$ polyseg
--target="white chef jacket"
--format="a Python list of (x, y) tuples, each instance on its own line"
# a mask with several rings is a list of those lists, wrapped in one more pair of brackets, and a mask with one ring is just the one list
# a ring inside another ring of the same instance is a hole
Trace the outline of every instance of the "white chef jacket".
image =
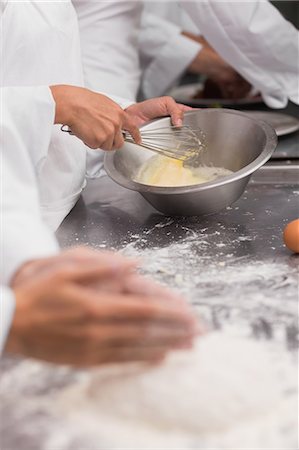
[(262, 93), (263, 98), (267, 105), (273, 108), (284, 108), (290, 100), (299, 105), (299, 34), (295, 27), (282, 16), (277, 9), (266, 0), (238, 1), (221, 1), (217, 0), (201, 1), (187, 1), (181, 0), (181, 5), (189, 14), (194, 23), (199, 25), (201, 32), (214, 48), (246, 79)]
[(2, 353), (9, 330), (11, 322), (13, 317), (15, 306), (14, 294), (13, 294), (12, 290), (5, 286), (0, 285), (0, 355)]
[[(83, 85), (83, 76), (81, 62), (79, 33), (77, 27), (77, 17), (70, 1), (43, 2), (18, 2), (8, 1), (2, 16), (2, 31), (1, 40), (3, 59), (3, 63), (1, 67), (1, 84), (6, 87), (37, 86), (43, 85), (47, 86), (57, 84)], [(27, 149), (30, 153), (35, 169), (43, 213), (46, 221), (55, 229), (74, 205), (83, 187), (86, 167), (86, 152), (84, 144), (78, 139), (61, 132), (60, 125), (51, 126), (51, 136), (49, 147), (34, 145)], [(40, 135), (43, 125), (37, 116), (34, 125), (34, 135)], [(14, 149), (5, 148), (5, 152), (14, 154)], [(30, 116), (31, 110), (27, 110), (26, 114)], [(24, 126), (21, 121), (20, 127)]]
[(199, 28), (193, 23), (177, 1), (162, 1), (156, 2), (148, 1), (144, 1), (144, 6), (142, 14), (141, 29), (139, 36), (139, 46), (142, 68), (141, 92), (143, 97), (148, 98), (164, 95), (178, 80), (192, 62), (202, 48), (201, 44), (190, 39), (181, 34), (184, 30), (200, 35)]
[[(144, 1), (145, 7), (142, 17), (141, 30), (139, 38), (139, 47), (142, 60), (142, 92), (146, 98), (164, 94), (191, 63), (201, 48), (199, 44), (181, 35), (183, 28), (203, 34), (211, 44), (227, 61), (262, 93), (265, 101), (270, 107), (279, 108), (286, 106), (288, 98), (298, 104), (298, 32), (292, 24), (284, 19), (277, 9), (266, 0), (230, 1), (209, 0), (205, 1), (198, 0), (190, 1), (181, 0), (181, 7), (190, 17), (194, 25), (192, 30), (175, 2), (158, 2)], [(127, 51), (130, 57), (128, 70), (122, 60), (122, 67), (114, 72), (107, 68), (102, 71), (104, 79), (106, 69), (110, 76), (109, 81), (112, 87), (116, 86), (132, 98), (136, 93), (139, 67), (131, 52)], [(115, 22), (120, 30), (125, 30), (125, 25), (121, 25), (121, 16), (110, 14), (104, 49), (97, 46), (97, 58), (102, 61), (112, 44), (115, 60), (117, 60), (117, 51), (113, 23)], [(132, 10), (132, 17), (138, 14), (136, 2), (131, 2)], [(125, 39), (127, 49), (133, 43)], [(129, 84), (126, 80), (128, 74), (133, 83)], [(122, 20), (129, 20), (122, 14)], [(93, 84), (97, 77), (93, 77)]]
[[(140, 86), (142, 69), (142, 86), (145, 96), (150, 97), (162, 95), (171, 87), (192, 61), (202, 46), (195, 42), (181, 35), (182, 30), (193, 31), (195, 27), (185, 12), (174, 2), (151, 2), (139, 0), (127, 1), (91, 2), (87, 10), (84, 0), (73, 0), (79, 19), (85, 85), (91, 89), (135, 100)], [(184, 27), (180, 26), (181, 20), (176, 24), (169, 20), (169, 12), (175, 19), (177, 7), (180, 11), (180, 18), (184, 16)], [(143, 62), (140, 68), (139, 54)], [(138, 46), (140, 53), (136, 52)]]
[[(55, 110), (54, 100), (48, 87), (10, 87), (1, 89), (0, 143), (1, 153), (1, 185), (0, 208), (1, 216), (0, 245), (1, 251), (0, 266), (0, 324), (0, 354), (3, 347), (13, 315), (14, 307), (14, 299), (12, 291), (4, 286), (9, 284), (14, 273), (23, 263), (29, 260), (54, 254), (58, 251), (58, 246), (53, 234), (42, 219), (37, 184), (35, 168), (35, 154), (28, 152), (28, 148), (37, 149), (42, 153), (46, 154), (50, 143)], [(39, 123), (39, 133), (36, 133), (36, 123)]]
[[(0, 286), (8, 285), (12, 276), (22, 263), (31, 259), (49, 255), (58, 251), (58, 245), (49, 228), (56, 229), (63, 219), (73, 207), (85, 183), (86, 161), (86, 147), (78, 138), (61, 132), (59, 125), (54, 125), (55, 104), (49, 86), (56, 84), (67, 84), (80, 86), (84, 85), (80, 48), (80, 39), (77, 20), (78, 18), (71, 1), (61, 0), (51, 2), (9, 1), (0, 3), (0, 20), (1, 65), (0, 69), (1, 95), (1, 158), (2, 176), (1, 214), (3, 218), (1, 234), (1, 263)], [(8, 330), (13, 310), (13, 297), (10, 290), (3, 289), (3, 302), (1, 302), (1, 329), (0, 336), (2, 345)], [(119, 100), (120, 106), (127, 107), (132, 102)], [(84, 2), (86, 12), (91, 7), (92, 2)]]
[[(198, 31), (192, 29), (185, 19), (176, 2), (151, 2), (147, 1), (142, 20), (142, 29), (140, 37), (140, 47), (145, 63), (142, 84), (142, 91), (146, 98), (163, 94), (168, 89), (190, 64), (200, 49), (195, 47), (196, 43), (180, 35), (183, 28), (196, 34), (202, 34), (221, 55), (225, 59), (254, 86), (261, 91), (265, 101), (270, 107), (277, 108), (285, 107), (289, 99), (298, 104), (299, 52), (298, 48), (299, 40), (298, 32), (292, 24), (284, 19), (277, 9), (266, 0), (239, 1), (199, 0), (187, 1), (181, 0), (181, 8), (188, 13)], [(163, 36), (163, 26), (167, 38), (162, 46), (158, 47), (158, 36)], [(172, 21), (172, 28), (165, 23), (165, 19)], [(156, 21), (152, 17), (155, 13)]]
[(90, 89), (125, 98), (134, 101), (138, 91), (141, 74), (140, 70), (139, 57), (137, 50), (142, 6), (141, 0), (132, 0), (87, 2), (91, 4), (86, 7), (86, 1), (78, 0), (73, 0), (79, 19), (85, 85)]
[[(13, 86), (31, 86), (65, 84), (83, 86), (84, 82), (80, 48), (80, 39), (77, 20), (81, 13), (86, 12), (99, 3), (83, 2), (77, 17), (71, 1), (65, 0), (59, 0), (54, 2), (20, 2), (8, 1), (2, 15), (2, 26), (1, 41), (3, 60), (1, 67), (1, 85), (6, 87)], [(52, 228), (56, 229), (77, 201), (85, 182), (86, 162), (86, 146), (77, 138), (61, 132), (60, 125), (54, 125), (52, 129), (50, 147), (43, 152), (38, 146), (33, 146), (29, 150), (34, 161), (38, 184), (43, 215)], [(40, 120), (35, 122), (35, 134), (40, 133)], [(121, 102), (122, 106), (126, 106), (132, 102)], [(88, 74), (89, 65), (84, 68)]]
[[(181, 31), (189, 31), (155, 14), (145, 10), (142, 16), (142, 26), (139, 41), (139, 47), (143, 71), (142, 75), (141, 88), (142, 95), (146, 98), (149, 98), (163, 95), (171, 88), (192, 62), (202, 48), (201, 44), (190, 39), (183, 35)], [(157, 13), (161, 4), (155, 2)], [(171, 11), (172, 4), (170, 2), (169, 7)]]
[(179, 0), (158, 0), (160, 1), (143, 0), (143, 4), (144, 6), (143, 11), (143, 15), (152, 14), (171, 23), (176, 25), (181, 28), (181, 29), (195, 34), (198, 33), (198, 28), (190, 18), (188, 14), (182, 7)]

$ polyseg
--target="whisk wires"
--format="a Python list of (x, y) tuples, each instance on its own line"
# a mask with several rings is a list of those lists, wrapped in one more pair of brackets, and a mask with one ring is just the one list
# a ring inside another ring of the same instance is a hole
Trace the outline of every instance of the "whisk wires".
[[(201, 130), (195, 130), (188, 126), (177, 127), (173, 126), (169, 126), (167, 127), (162, 127), (151, 130), (140, 130), (142, 141), (141, 146), (149, 150), (168, 157), (182, 161), (187, 164), (196, 159), (206, 147), (205, 142), (205, 136)], [(134, 142), (130, 134), (126, 133), (124, 138), (128, 142)]]

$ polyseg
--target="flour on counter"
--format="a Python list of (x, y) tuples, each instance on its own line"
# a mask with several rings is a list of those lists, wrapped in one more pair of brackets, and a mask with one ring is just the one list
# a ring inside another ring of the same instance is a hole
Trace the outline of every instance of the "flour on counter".
[[(184, 229), (185, 235), (175, 235), (175, 229), (170, 225), (174, 241), (169, 234), (169, 242), (167, 246), (160, 247), (156, 227), (134, 236), (122, 248), (122, 252), (129, 257), (137, 258), (141, 261), (142, 272), (169, 286), (179, 290), (195, 307), (203, 318), (213, 328), (223, 327), (237, 322), (238, 326), (243, 326), (249, 332), (256, 332), (263, 337), (263, 329), (257, 332), (261, 318), (271, 329), (271, 338), (286, 342), (282, 345), (297, 347), (297, 337), (290, 342), (290, 335), (294, 334), (292, 330), (297, 326), (298, 316), (298, 268), (295, 260), (288, 263), (277, 261), (273, 259), (260, 261), (249, 259), (244, 255), (238, 255), (238, 247), (250, 245), (255, 235), (248, 236), (235, 233), (230, 241), (223, 241), (219, 230), (209, 234), (207, 228), (195, 230), (180, 225), (179, 230)], [(157, 240), (156, 247), (147, 243)], [(165, 226), (169, 225), (165, 219)]]
[(117, 365), (95, 371), (80, 385), (75, 385), (54, 399), (54, 415), (67, 419), (67, 423), (79, 429), (84, 424), (83, 428), (95, 442), (104, 442), (107, 447), (98, 447), (102, 449), (156, 449), (160, 448), (177, 449), (181, 445), (185, 449), (203, 449), (207, 448), (232, 449), (254, 448), (259, 450), (274, 448), (293, 448), (297, 442), (297, 388), (296, 371), (290, 371), (290, 362), (287, 358), (282, 362), (276, 361), (270, 350), (247, 338), (235, 338), (226, 334), (214, 332), (199, 339), (194, 349), (188, 352), (177, 352), (169, 357), (164, 364), (154, 367), (132, 364), (124, 366)]

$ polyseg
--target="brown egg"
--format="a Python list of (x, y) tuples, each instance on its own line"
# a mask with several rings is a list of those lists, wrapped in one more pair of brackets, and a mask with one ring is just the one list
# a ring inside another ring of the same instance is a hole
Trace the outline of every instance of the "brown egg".
[(299, 219), (296, 219), (288, 224), (285, 228), (284, 230), (283, 237), (285, 245), (292, 251), (296, 253), (299, 253)]

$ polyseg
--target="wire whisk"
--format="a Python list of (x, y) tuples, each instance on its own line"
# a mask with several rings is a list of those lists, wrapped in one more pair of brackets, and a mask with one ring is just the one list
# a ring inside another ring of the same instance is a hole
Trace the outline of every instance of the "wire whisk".
[[(140, 146), (167, 157), (182, 161), (186, 164), (194, 164), (199, 156), (206, 147), (206, 141), (204, 133), (200, 129), (195, 130), (188, 126), (177, 127), (173, 126), (168, 126), (152, 129), (153, 130), (140, 129), (140, 132), (142, 141)], [(129, 133), (125, 131), (124, 135), (126, 143), (127, 142), (135, 143), (133, 139)]]
[[(199, 129), (195, 130), (188, 126), (180, 126), (182, 127), (168, 126), (162, 127), (149, 130), (140, 128), (140, 133), (142, 142), (138, 145), (149, 150), (161, 155), (178, 160), (183, 161), (185, 165), (198, 165), (203, 152), (206, 148), (206, 141), (204, 133)], [(124, 141), (131, 143), (136, 143), (128, 131), (123, 131)], [(61, 128), (62, 131), (72, 134), (71, 130), (68, 126), (64, 125)]]

